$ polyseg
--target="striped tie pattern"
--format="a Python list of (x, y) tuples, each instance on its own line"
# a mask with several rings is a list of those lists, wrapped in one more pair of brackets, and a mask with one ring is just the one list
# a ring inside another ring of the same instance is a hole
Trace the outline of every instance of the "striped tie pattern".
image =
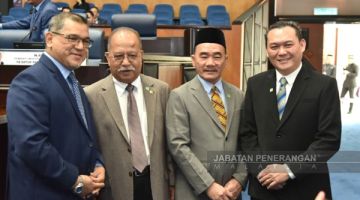
[(85, 124), (88, 129), (87, 121), (85, 116), (85, 112), (84, 107), (82, 102), (80, 93), (79, 86), (78, 82), (74, 74), (74, 72), (71, 72), (68, 77), (68, 80), (71, 85), (72, 92), (76, 100), (77, 106), (79, 110)]
[(279, 80), (280, 84), (280, 88), (277, 94), (277, 104), (279, 115), (279, 119), (281, 119), (285, 109), (286, 103), (286, 87), (285, 87), (288, 82), (287, 81), (285, 77), (283, 77)]
[(226, 129), (227, 117), (226, 111), (222, 100), (218, 92), (218, 90), (216, 86), (212, 86), (214, 87), (211, 90), (211, 100), (214, 108), (217, 114), (217, 116), (220, 122), (224, 129)]
[(134, 94), (133, 95), (134, 86), (130, 84), (128, 84), (126, 88), (128, 92), (128, 102), (127, 109), (128, 125), (131, 144), (131, 150), (133, 162), (133, 167), (140, 172), (142, 172), (146, 166), (147, 166), (148, 162), (146, 154), (144, 140), (142, 134), (139, 114), (138, 111), (136, 100)]

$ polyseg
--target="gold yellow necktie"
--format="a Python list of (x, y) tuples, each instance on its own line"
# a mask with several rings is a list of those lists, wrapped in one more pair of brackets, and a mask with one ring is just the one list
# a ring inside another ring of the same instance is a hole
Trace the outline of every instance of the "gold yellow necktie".
[(217, 86), (213, 86), (213, 88), (211, 90), (211, 100), (214, 108), (217, 114), (217, 116), (222, 126), (226, 129), (227, 117), (226, 111), (222, 100), (219, 94), (218, 95), (218, 91), (216, 87)]

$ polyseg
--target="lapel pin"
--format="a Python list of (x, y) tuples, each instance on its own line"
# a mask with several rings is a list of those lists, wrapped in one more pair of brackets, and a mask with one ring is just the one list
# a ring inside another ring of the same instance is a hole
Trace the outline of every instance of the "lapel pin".
[(270, 93), (274, 92), (273, 91), (273, 88), (270, 88)]

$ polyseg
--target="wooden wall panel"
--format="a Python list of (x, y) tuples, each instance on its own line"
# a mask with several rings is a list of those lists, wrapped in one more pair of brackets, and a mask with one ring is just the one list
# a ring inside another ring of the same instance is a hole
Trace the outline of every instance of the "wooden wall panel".
[[(102, 5), (105, 3), (119, 3), (124, 11), (126, 10), (129, 4), (138, 3), (143, 3), (147, 5), (150, 13), (152, 13), (155, 5), (161, 3), (165, 3), (173, 5), (175, 13), (175, 17), (179, 17), (179, 10), (181, 5), (186, 4), (194, 4), (198, 5), (203, 18), (207, 17), (206, 16), (206, 9), (208, 5), (217, 4), (225, 5), (230, 15), (231, 22), (235, 19), (250, 8), (254, 4), (259, 0), (221, 0), (223, 1), (215, 0), (86, 0), (90, 3), (93, 3), (101, 9)], [(76, 2), (76, 0), (53, 0), (53, 2), (68, 2), (72, 7)]]
[(299, 25), (303, 28), (307, 28), (309, 31), (309, 35), (308, 42), (307, 46), (308, 46), (307, 50), (304, 53), (304, 57), (308, 59), (311, 64), (315, 67), (317, 71), (321, 72), (322, 70), (322, 66), (323, 46), (323, 36), (324, 28), (323, 24), (308, 24), (302, 23)]

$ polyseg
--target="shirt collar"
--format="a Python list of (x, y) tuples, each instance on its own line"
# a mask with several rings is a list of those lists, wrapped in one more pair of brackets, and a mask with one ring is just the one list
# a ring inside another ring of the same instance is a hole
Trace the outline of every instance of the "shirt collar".
[(55, 65), (59, 70), (64, 78), (65, 79), (67, 79), (70, 73), (74, 71), (72, 70), (70, 70), (65, 67), (59, 62), (54, 58), (46, 52), (44, 52), (44, 55), (48, 57)]
[[(115, 85), (116, 86), (117, 86), (119, 90), (117, 91), (121, 93), (119, 94), (123, 94), (126, 90), (126, 86), (127, 88), (128, 83), (121, 82), (119, 81), (114, 77), (113, 76), (113, 81)], [(131, 83), (134, 87), (134, 91), (140, 91), (138, 90), (142, 88), (142, 85), (140, 75)]]
[(39, 3), (41, 4), (38, 4), (35, 8), (36, 11), (40, 11), (39, 10), (41, 6), (42, 5), (43, 5), (46, 0), (44, 0)]
[(279, 83), (280, 79), (283, 77), (285, 77), (287, 81), (287, 84), (292, 85), (294, 84), (292, 83), (294, 83), (297, 76), (302, 67), (302, 63), (300, 63), (300, 65), (296, 70), (289, 74), (285, 76), (281, 74), (277, 69), (276, 72), (276, 80), (277, 82), (275, 83)]
[(217, 88), (220, 95), (223, 94), (224, 91), (221, 79), (220, 79), (214, 84), (211, 83), (205, 80), (198, 75), (197, 76), (200, 81), (200, 82), (202, 85), (207, 94), (210, 94), (211, 92), (212, 87), (215, 85)]

